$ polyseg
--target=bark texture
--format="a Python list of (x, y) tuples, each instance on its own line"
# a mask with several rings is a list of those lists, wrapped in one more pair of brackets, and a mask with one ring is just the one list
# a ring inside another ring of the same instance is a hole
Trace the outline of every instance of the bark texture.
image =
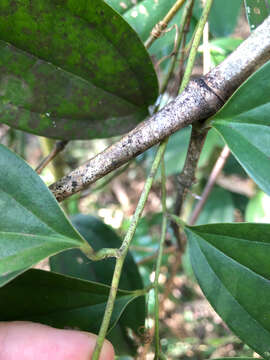
[(176, 99), (171, 102), (160, 111), (140, 124), (135, 128), (124, 136), (117, 142), (60, 180), (50, 186), (50, 189), (56, 197), (58, 201), (62, 201), (67, 197), (79, 191), (130, 160), (177, 131), (195, 122), (202, 122), (216, 113), (239, 86), (255, 71), (267, 61), (270, 59), (270, 16), (251, 35), (248, 39), (243, 42), (225, 61), (201, 78), (190, 82), (186, 88)]

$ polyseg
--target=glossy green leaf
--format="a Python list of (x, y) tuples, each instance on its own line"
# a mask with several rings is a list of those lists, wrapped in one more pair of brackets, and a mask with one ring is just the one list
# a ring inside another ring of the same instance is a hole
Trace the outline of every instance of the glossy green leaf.
[(125, 132), (133, 127), (147, 115), (147, 107), (154, 102), (158, 91), (156, 76), (150, 59), (143, 45), (137, 35), (123, 19), (109, 6), (101, 0), (62, 0), (41, 0), (31, 3), (27, 0), (6, 0), (0, 2), (0, 121), (29, 132), (50, 137), (65, 139), (85, 139), (111, 136)]
[(270, 1), (268, 0), (245, 0), (245, 5), (247, 18), (249, 23), (250, 29), (253, 30), (263, 22), (270, 14)]
[(54, 197), (36, 173), (20, 158), (2, 145), (0, 145), (0, 211), (1, 215), (0, 220), (0, 286), (1, 286), (15, 277), (21, 272), (48, 256), (63, 250), (74, 247), (87, 248), (88, 245), (72, 226), (62, 211)]
[[(97, 333), (101, 323), (105, 308), (110, 288), (102, 284), (77, 279), (55, 273), (39, 270), (31, 269), (5, 286), (0, 289), (0, 321), (24, 320), (38, 322), (59, 328), (72, 328)], [(118, 290), (117, 296), (111, 320), (110, 329), (115, 325), (126, 306), (141, 294), (138, 293)]]
[(199, 283), (206, 297), (217, 312), (237, 336), (263, 357), (269, 358), (270, 352), (270, 319), (268, 315), (270, 311), (270, 267), (269, 263), (270, 249), (270, 224), (238, 223), (240, 224), (214, 224), (185, 228), (188, 238), (190, 255), (193, 268)]
[[(53, 256), (50, 260), (51, 269), (57, 272), (83, 279), (110, 285), (115, 265), (115, 259), (108, 259), (96, 262), (90, 261), (80, 250), (72, 249)], [(117, 248), (121, 247), (122, 241), (116, 233), (110, 227), (94, 216), (80, 214), (72, 218), (72, 223), (77, 229), (91, 245), (95, 250), (99, 250), (104, 247)], [(112, 331), (118, 330), (118, 337), (126, 338), (126, 328), (131, 328), (136, 334), (140, 327), (144, 325), (146, 313), (145, 304), (145, 297), (140, 297), (129, 305), (120, 320), (120, 327)], [(136, 264), (133, 259), (132, 255), (128, 253), (124, 264), (119, 286), (119, 288), (126, 290), (134, 290), (143, 288), (143, 284)], [(117, 335), (112, 338), (117, 338)]]
[(213, 188), (213, 189), (204, 207), (197, 220), (196, 225), (211, 223), (224, 222), (233, 222), (234, 218), (234, 207), (232, 198), (231, 193), (217, 186)]
[[(222, 37), (227, 36), (234, 32), (236, 26), (242, 3), (242, 0), (214, 0), (213, 4), (210, 12), (209, 19), (210, 32), (216, 37)], [(196, 0), (193, 15), (198, 19), (200, 18), (202, 11), (202, 4), (201, 0)]]
[[(239, 178), (244, 180), (249, 178), (247, 174), (243, 168), (240, 164), (232, 154), (230, 154), (223, 169), (223, 171), (224, 175), (230, 177), (231, 175), (239, 177)], [(234, 189), (230, 190), (233, 191), (233, 190)], [(237, 190), (236, 193), (238, 192), (239, 193)], [(245, 192), (242, 193), (245, 194)]]
[(257, 222), (270, 223), (270, 196), (269, 196), (262, 191), (258, 191), (256, 195), (250, 199), (246, 208), (245, 219), (249, 222)]
[(270, 194), (270, 163), (269, 159), (270, 155), (270, 84), (269, 80), (270, 76), (270, 62), (268, 62), (263, 66), (244, 83), (234, 94), (220, 111), (216, 114), (211, 122), (212, 125), (222, 136), (234, 155), (246, 171), (253, 179), (266, 193)]

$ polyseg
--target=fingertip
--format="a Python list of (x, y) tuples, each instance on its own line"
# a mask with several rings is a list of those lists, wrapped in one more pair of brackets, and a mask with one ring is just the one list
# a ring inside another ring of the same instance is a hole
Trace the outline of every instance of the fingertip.
[[(46, 360), (52, 358), (55, 360), (64, 360), (68, 359), (81, 360), (90, 360), (92, 357), (97, 338), (94, 334), (82, 331), (56, 329), (45, 325), (28, 322), (8, 322), (4, 323), (0, 322), (0, 360), (17, 360), (19, 355), (21, 360)], [(100, 360), (114, 360), (114, 349), (112, 345), (109, 341), (105, 340), (100, 356)]]
[(100, 356), (100, 360), (113, 360), (115, 355), (114, 348), (110, 341), (106, 340), (104, 342)]
[[(104, 343), (103, 344), (102, 349), (100, 353), (99, 360), (113, 360), (115, 355), (114, 347), (110, 341), (105, 339)], [(91, 333), (83, 332), (83, 334), (87, 334), (88, 338), (89, 340), (90, 338), (90, 342), (89, 342), (91, 350), (90, 351), (90, 359), (92, 359), (92, 355), (93, 355), (96, 343), (97, 337), (98, 336)]]

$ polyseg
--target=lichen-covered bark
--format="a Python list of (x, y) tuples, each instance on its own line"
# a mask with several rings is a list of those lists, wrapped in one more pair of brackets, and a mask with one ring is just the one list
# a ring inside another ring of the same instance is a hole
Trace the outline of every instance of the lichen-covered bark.
[(227, 58), (224, 62), (200, 79), (190, 82), (186, 88), (175, 100), (171, 102), (160, 111), (142, 123), (114, 144), (51, 186), (51, 190), (59, 201), (81, 190), (85, 187), (112, 171), (165, 138), (180, 129), (198, 121), (202, 122), (217, 112), (223, 104), (242, 83), (251, 74), (268, 60), (270, 59), (270, 17), (268, 17), (262, 25), (257, 28), (249, 38), (240, 45), (238, 49)]

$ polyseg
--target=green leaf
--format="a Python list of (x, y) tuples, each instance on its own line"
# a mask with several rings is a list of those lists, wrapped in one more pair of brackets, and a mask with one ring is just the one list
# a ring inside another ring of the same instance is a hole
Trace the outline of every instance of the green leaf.
[(238, 223), (240, 224), (215, 224), (185, 228), (188, 238), (190, 255), (193, 268), (199, 283), (206, 297), (217, 312), (237, 336), (262, 356), (269, 358), (270, 352), (270, 319), (268, 315), (270, 311), (270, 268), (269, 264), (270, 248), (270, 224)]
[(232, 222), (234, 219), (234, 208), (233, 201), (231, 193), (217, 186), (213, 188), (213, 189), (196, 223), (198, 225), (210, 223), (225, 222)]
[[(114, 271), (115, 259), (108, 259), (101, 261), (94, 262), (89, 260), (80, 250), (74, 249), (60, 253), (50, 258), (50, 264), (52, 270), (60, 273), (91, 281), (95, 281), (101, 283), (111, 285), (112, 276)], [(118, 248), (122, 245), (122, 240), (110, 227), (94, 216), (78, 214), (72, 218), (72, 222), (77, 229), (91, 245), (96, 251), (105, 247), (114, 248)], [(136, 334), (140, 327), (144, 325), (146, 313), (145, 304), (145, 297), (140, 297), (127, 306), (127, 311), (124, 312), (120, 320), (118, 329), (114, 329), (113, 332), (118, 331), (118, 334), (113, 334), (113, 339), (126, 338), (127, 333), (125, 328), (131, 328)], [(119, 287), (126, 290), (134, 290), (143, 288), (143, 283), (136, 264), (133, 259), (132, 255), (128, 252), (123, 268), (120, 280)]]
[[(214, 0), (213, 4), (210, 12), (209, 19), (210, 32), (216, 37), (224, 37), (229, 35), (233, 33), (236, 26), (242, 3), (242, 0)], [(200, 18), (202, 11), (202, 4), (201, 0), (196, 0), (195, 6), (193, 14), (198, 19)]]
[(249, 24), (251, 30), (253, 30), (258, 26), (267, 18), (270, 13), (270, 1), (268, 0), (245, 0), (245, 5), (246, 13)]
[(251, 222), (262, 222), (264, 223), (269, 222), (270, 224), (270, 196), (269, 196), (262, 191), (258, 191), (256, 195), (250, 199), (246, 209), (245, 217), (246, 221)]
[(246, 171), (253, 179), (266, 193), (270, 194), (270, 163), (269, 159), (270, 155), (270, 120), (269, 116), (270, 108), (270, 84), (269, 80), (270, 74), (270, 62), (267, 62), (238, 89), (225, 105), (214, 117), (211, 122), (212, 125), (222, 136), (234, 155)]
[(157, 78), (148, 54), (137, 35), (125, 21), (109, 6), (101, 0), (60, 0), (40, 0), (36, 3), (25, 0), (6, 0), (0, 2), (0, 121), (20, 129), (40, 135), (64, 139), (86, 139), (111, 136), (125, 132), (133, 127), (147, 115), (147, 107), (155, 101), (158, 91)]
[[(101, 284), (77, 279), (54, 273), (40, 270), (31, 269), (5, 286), (0, 289), (0, 317), (1, 321), (23, 320), (38, 322), (59, 328), (72, 328), (97, 333), (101, 323), (105, 308), (109, 292), (109, 287)], [(117, 296), (110, 324), (110, 329), (115, 325), (127, 305), (141, 294), (138, 293), (118, 290)]]
[(86, 248), (89, 246), (72, 226), (66, 217), (53, 196), (37, 174), (20, 158), (0, 144), (0, 211), (1, 215), (0, 220), (0, 287), (20, 273), (48, 256), (69, 248), (77, 247)]

